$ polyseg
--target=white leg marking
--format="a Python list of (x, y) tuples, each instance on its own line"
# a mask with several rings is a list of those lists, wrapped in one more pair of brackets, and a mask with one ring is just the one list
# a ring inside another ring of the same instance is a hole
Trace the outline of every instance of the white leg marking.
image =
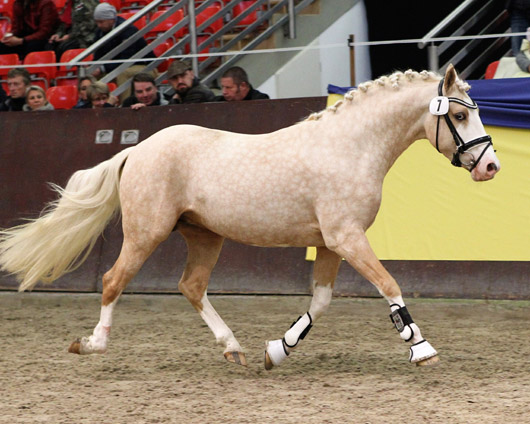
[(232, 332), (219, 315), (210, 303), (207, 297), (207, 293), (205, 293), (201, 301), (203, 306), (203, 308), (200, 315), (209, 327), (215, 336), (217, 343), (225, 346), (225, 352), (242, 352), (242, 348), (234, 336)]
[(80, 346), (80, 354), (101, 353), (105, 353), (107, 349), (107, 345), (112, 324), (112, 317), (114, 306), (116, 305), (118, 298), (111, 303), (111, 304), (101, 307), (100, 319), (91, 336), (82, 338)]
[(331, 284), (325, 286), (319, 285), (314, 287), (313, 295), (310, 307), (309, 312), (314, 322), (320, 318), (327, 310), (332, 298), (332, 291)]

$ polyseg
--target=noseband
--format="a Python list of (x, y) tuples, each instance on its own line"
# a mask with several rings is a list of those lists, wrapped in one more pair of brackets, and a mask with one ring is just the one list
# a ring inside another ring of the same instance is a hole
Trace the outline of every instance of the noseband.
[(440, 121), (440, 117), (443, 116), (452, 135), (457, 148), (453, 155), (451, 163), (457, 167), (461, 167), (462, 163), (459, 156), (479, 144), (487, 143), (476, 161), (473, 161), (469, 170), (472, 171), (477, 165), (485, 153), (489, 146), (493, 146), (491, 136), (487, 135), (470, 140), (466, 142), (461, 138), (456, 129), (449, 116), (449, 102), (457, 103), (466, 107), (475, 110), (479, 108), (473, 99), (471, 104), (455, 97), (447, 97), (443, 96), (443, 90), (444, 78), (442, 78), (438, 88), (438, 96), (431, 101), (430, 109), (431, 113), (438, 116), (436, 132), (436, 147), (439, 152), (438, 140)]

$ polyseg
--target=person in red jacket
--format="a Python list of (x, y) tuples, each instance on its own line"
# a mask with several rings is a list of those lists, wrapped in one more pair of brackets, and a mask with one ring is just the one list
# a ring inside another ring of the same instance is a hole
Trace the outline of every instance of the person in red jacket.
[(13, 7), (12, 29), (12, 33), (6, 33), (0, 41), (0, 54), (17, 53), (22, 61), (29, 52), (45, 50), (50, 37), (55, 31), (59, 23), (58, 12), (53, 0), (15, 0)]

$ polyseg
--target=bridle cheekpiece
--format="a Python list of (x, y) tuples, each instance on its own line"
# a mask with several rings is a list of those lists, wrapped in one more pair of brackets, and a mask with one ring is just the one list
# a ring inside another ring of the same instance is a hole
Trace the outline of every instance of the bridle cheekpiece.
[(474, 110), (478, 109), (476, 102), (469, 103), (461, 99), (454, 97), (449, 97), (443, 96), (443, 90), (444, 78), (442, 78), (438, 87), (438, 97), (433, 98), (430, 103), (429, 109), (431, 114), (438, 116), (436, 132), (436, 149), (440, 152), (438, 144), (439, 129), (440, 123), (440, 117), (443, 116), (452, 135), (457, 148), (453, 155), (451, 163), (457, 167), (462, 167), (460, 156), (475, 146), (482, 144), (487, 143), (476, 161), (472, 160), (470, 171), (474, 169), (482, 158), (489, 146), (493, 146), (491, 136), (487, 135), (476, 138), (466, 142), (461, 138), (456, 129), (449, 116), (449, 107), (451, 102), (459, 104)]

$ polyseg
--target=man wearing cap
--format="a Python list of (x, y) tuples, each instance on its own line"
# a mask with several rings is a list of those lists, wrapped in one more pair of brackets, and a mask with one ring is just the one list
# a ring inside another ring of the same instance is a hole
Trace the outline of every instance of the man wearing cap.
[(199, 79), (195, 76), (189, 61), (183, 60), (172, 62), (167, 72), (167, 78), (176, 93), (170, 98), (170, 104), (182, 104), (208, 102), (214, 101), (215, 95), (208, 87), (201, 83)]
[[(94, 40), (96, 42), (125, 21), (122, 17), (117, 16), (117, 12), (114, 6), (108, 3), (99, 3), (94, 10), (94, 19), (98, 28)], [(139, 31), (133, 24), (109, 40), (97, 49), (94, 54), (94, 60), (98, 60)], [(132, 44), (113, 57), (112, 60), (123, 59), (128, 59), (148, 45), (142, 36)], [(119, 86), (138, 73), (143, 71), (145, 64), (137, 63), (139, 64), (133, 64), (127, 69), (116, 77), (116, 81)], [(111, 72), (121, 64), (115, 63), (106, 63), (97, 68), (92, 74), (99, 79), (103, 74)], [(130, 95), (130, 88), (120, 95), (121, 101)], [(153, 58), (157, 58), (152, 51), (147, 53), (144, 57)], [(156, 70), (150, 72), (155, 78), (157, 75)]]

